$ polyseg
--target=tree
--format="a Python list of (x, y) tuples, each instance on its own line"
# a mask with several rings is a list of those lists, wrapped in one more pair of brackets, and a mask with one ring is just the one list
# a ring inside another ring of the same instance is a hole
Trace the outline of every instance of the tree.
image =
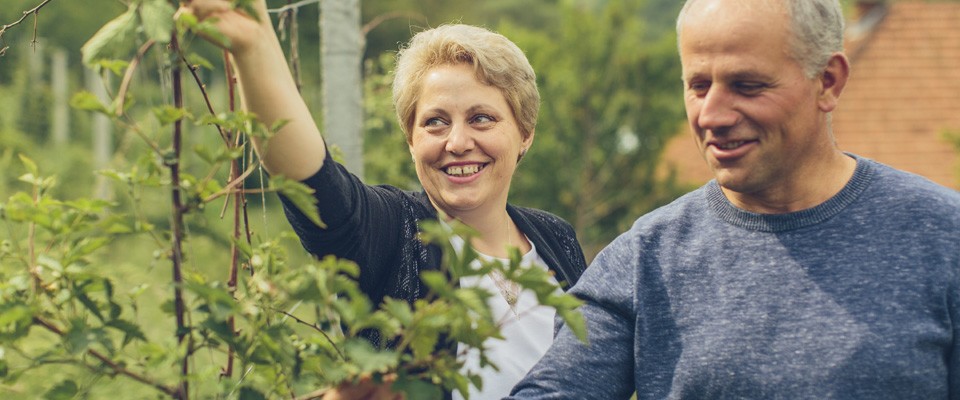
[(641, 14), (645, 6), (635, 1), (611, 0), (594, 9), (581, 2), (570, 2), (563, 6), (559, 20), (544, 31), (534, 31), (506, 23), (501, 31), (525, 49), (538, 75), (542, 104), (535, 141), (518, 172), (511, 195), (512, 201), (556, 212), (573, 224), (589, 258), (642, 214), (673, 199), (684, 190), (656, 172), (662, 150), (668, 138), (680, 130), (683, 119), (683, 107), (679, 65), (673, 33), (655, 34), (649, 32)]

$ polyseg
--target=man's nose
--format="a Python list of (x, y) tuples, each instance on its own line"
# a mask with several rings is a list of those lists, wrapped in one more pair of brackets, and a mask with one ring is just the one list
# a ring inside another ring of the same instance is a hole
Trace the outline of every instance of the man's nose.
[(700, 128), (712, 130), (726, 128), (735, 125), (739, 118), (739, 114), (735, 109), (736, 96), (725, 88), (714, 85), (708, 91), (702, 100), (701, 106), (697, 122)]

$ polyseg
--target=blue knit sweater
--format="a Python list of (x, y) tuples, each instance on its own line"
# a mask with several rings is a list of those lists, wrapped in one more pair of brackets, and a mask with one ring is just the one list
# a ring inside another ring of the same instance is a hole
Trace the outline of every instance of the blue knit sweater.
[(715, 181), (637, 220), (633, 227), (600, 253), (571, 292), (588, 301), (582, 309), (588, 325), (589, 345), (583, 345), (564, 327), (549, 352), (515, 389), (513, 399), (627, 399), (636, 389), (639, 399), (719, 398), (960, 399), (960, 287), (960, 193), (858, 156), (856, 173), (842, 191), (818, 207), (790, 214), (764, 215), (742, 211), (728, 202)]

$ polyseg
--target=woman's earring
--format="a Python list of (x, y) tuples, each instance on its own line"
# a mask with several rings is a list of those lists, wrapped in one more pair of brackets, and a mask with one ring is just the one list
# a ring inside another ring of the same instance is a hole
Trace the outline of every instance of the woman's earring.
[(526, 148), (522, 149), (518, 156), (517, 162), (519, 163), (520, 161), (524, 156), (527, 150)]

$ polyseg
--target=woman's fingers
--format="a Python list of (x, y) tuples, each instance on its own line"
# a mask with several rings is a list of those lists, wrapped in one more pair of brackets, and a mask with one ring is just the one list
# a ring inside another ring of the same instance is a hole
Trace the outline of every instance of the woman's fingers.
[(197, 19), (201, 21), (212, 16), (216, 16), (223, 13), (231, 11), (233, 8), (232, 2), (228, 0), (190, 0), (188, 1), (181, 2), (180, 8), (180, 12), (187, 12), (197, 17)]
[(225, 44), (220, 38), (201, 34), (205, 39), (234, 52), (243, 50), (259, 39), (263, 38), (265, 34), (272, 33), (272, 26), (267, 11), (265, 1), (259, 0), (254, 5), (258, 18), (254, 19), (248, 13), (241, 9), (235, 8), (233, 2), (229, 0), (189, 0), (181, 3), (180, 8), (177, 12), (177, 18), (181, 14), (186, 13), (194, 15), (198, 21), (210, 20), (214, 22), (217, 29), (223, 38), (227, 38)]

